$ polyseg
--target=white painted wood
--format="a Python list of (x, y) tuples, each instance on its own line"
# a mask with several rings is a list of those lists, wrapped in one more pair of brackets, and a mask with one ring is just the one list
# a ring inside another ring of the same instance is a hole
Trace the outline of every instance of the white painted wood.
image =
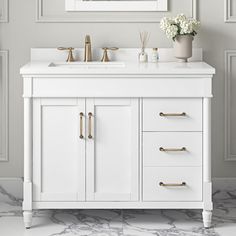
[(204, 175), (203, 173), (204, 178), (204, 182), (211, 182), (211, 99), (207, 98), (204, 98), (203, 101), (203, 147), (204, 145), (203, 153), (203, 157)]
[(75, 9), (75, 0), (65, 0), (65, 9)]
[(212, 182), (203, 182), (203, 203), (204, 201), (203, 209), (206, 210), (212, 211), (213, 209), (212, 194)]
[(226, 23), (236, 23), (236, 15), (232, 15), (231, 12), (232, 14), (232, 5), (231, 1), (233, 0), (224, 0), (224, 19)]
[[(43, 201), (85, 201), (85, 140), (79, 138), (80, 122), (80, 112), (85, 113), (85, 99), (64, 99), (38, 99), (34, 100), (34, 138), (34, 172), (34, 200)], [(85, 127), (85, 120), (83, 120), (83, 127)]]
[[(162, 18), (162, 15), (157, 15), (155, 11), (145, 13), (145, 12), (131, 12), (123, 12), (122, 16), (119, 12), (80, 12), (86, 14), (73, 14), (73, 16), (70, 14), (44, 14), (43, 9), (43, 0), (37, 0), (36, 9), (36, 22), (43, 23), (73, 23), (78, 22), (76, 23), (96, 22), (96, 23), (100, 22), (104, 23), (119, 22), (136, 22), (141, 23), (148, 22), (159, 23)], [(191, 4), (190, 6), (189, 13), (185, 13), (194, 19), (197, 15), (198, 11), (198, 0), (190, 0)], [(66, 0), (71, 2), (68, 3), (68, 8), (74, 8), (74, 0)], [(65, 6), (67, 9), (67, 1)]]
[[(174, 166), (202, 166), (202, 132), (143, 132), (143, 154), (144, 166), (167, 166), (165, 167)], [(175, 148), (180, 149), (184, 147), (186, 148), (186, 151), (179, 151), (171, 152), (173, 151), (165, 152), (160, 150), (161, 146), (163, 148)]]
[[(116, 70), (60, 70), (46, 68), (47, 62), (41, 63), (35, 62), (24, 67), (21, 71), (24, 78), (24, 94), (26, 110), (25, 120), (26, 124), (26, 171), (25, 175), (30, 181), (24, 183), (25, 200), (23, 206), (26, 213), (25, 221), (28, 226), (32, 208), (37, 209), (59, 208), (63, 209), (70, 208), (83, 209), (94, 208), (98, 209), (125, 208), (172, 209), (191, 208), (202, 209), (208, 214), (203, 215), (205, 225), (209, 225), (212, 207), (211, 192), (211, 149), (210, 124), (211, 120), (210, 99), (212, 95), (212, 76), (214, 69), (206, 64), (198, 62), (188, 63), (188, 67), (173, 63), (160, 63), (155, 66), (148, 64), (137, 69), (137, 64), (126, 64), (127, 68)], [(184, 145), (188, 152), (179, 156), (171, 154), (160, 153), (158, 147), (171, 148), (177, 148)], [(86, 138), (79, 140), (79, 114), (82, 110), (87, 118), (83, 120), (83, 132)], [(186, 112), (187, 117), (160, 117), (159, 112), (170, 113)], [(170, 183), (179, 183), (186, 182), (187, 186), (175, 187), (171, 188), (159, 186), (159, 182)], [(30, 140), (33, 145), (33, 201), (32, 198), (32, 166)], [(92, 112), (91, 125), (92, 140), (90, 137), (88, 112)], [(33, 102), (33, 120), (31, 116), (31, 98)], [(31, 125), (33, 121), (33, 137)]]
[[(23, 202), (22, 207), (24, 211), (27, 210), (32, 210), (32, 205), (33, 195), (33, 191), (32, 180), (28, 181), (30, 180), (26, 181), (24, 178), (23, 187), (23, 194), (24, 198)], [(26, 169), (32, 171), (32, 165), (30, 168), (28, 168)]]
[[(202, 167), (144, 167), (143, 192), (143, 200), (146, 201), (179, 201), (177, 202), (184, 201), (202, 201)], [(164, 187), (159, 185), (160, 181), (166, 184), (175, 183), (179, 184), (185, 182), (187, 186), (175, 187)]]
[(33, 122), (32, 115), (32, 99), (30, 98), (25, 98), (24, 101), (24, 191), (23, 210), (26, 211), (31, 211), (32, 209), (32, 162), (33, 156), (32, 143), (33, 139), (32, 134), (33, 130), (32, 129), (32, 120)]
[[(143, 99), (143, 130), (146, 131), (202, 131), (202, 99), (196, 99), (187, 98), (189, 99), (174, 98), (160, 99)], [(185, 112), (187, 116), (180, 117), (176, 116), (172, 117), (160, 116), (160, 113), (182, 113)]]
[(23, 214), (24, 224), (26, 229), (29, 229), (32, 225), (32, 215), (33, 217), (32, 211), (27, 211), (29, 210), (23, 212)]
[(125, 11), (131, 11), (129, 12), (136, 11), (167, 11), (167, 0), (163, 0), (143, 1), (96, 1), (70, 0), (66, 0), (66, 6), (65, 10), (68, 11), (104, 11), (110, 11), (114, 12)]
[(9, 145), (8, 141), (9, 135), (8, 118), (9, 120), (8, 113), (8, 51), (0, 51), (0, 64), (1, 62), (0, 69), (0, 162), (4, 161), (8, 161), (8, 149)]
[(23, 80), (24, 81), (23, 84), (23, 88), (24, 94), (23, 92), (23, 97), (25, 98), (29, 97), (28, 98), (32, 97), (33, 93), (33, 87), (32, 82), (33, 84), (33, 78), (31, 77), (24, 77)]
[(81, 79), (69, 78), (36, 78), (33, 79), (33, 97), (98, 97), (102, 98), (107, 97), (148, 97), (148, 98), (159, 97), (208, 97), (212, 96), (211, 78), (174, 78), (173, 76), (170, 78), (149, 78), (143, 75), (142, 79), (123, 77), (123, 79), (114, 77), (102, 78), (97, 79), (90, 76), (90, 78)]
[(203, 211), (202, 214), (204, 227), (207, 228), (211, 227), (212, 213), (212, 211)]
[(211, 223), (211, 212), (213, 208), (212, 197), (212, 190), (211, 169), (211, 119), (211, 99), (207, 98), (204, 98), (203, 101), (203, 188), (203, 194), (204, 206), (203, 217), (204, 225), (205, 227), (209, 227)]
[(174, 201), (170, 202), (164, 201), (159, 202), (155, 201), (145, 202), (119, 202), (115, 201), (103, 202), (99, 201), (93, 202), (86, 201), (88, 202), (33, 202), (33, 208), (36, 209), (202, 209), (203, 207), (203, 202), (199, 201), (200, 202), (192, 201), (186, 202)]
[(23, 206), (23, 210), (24, 224), (26, 228), (30, 228), (32, 223), (32, 160), (33, 156), (32, 149), (32, 134), (33, 130), (32, 129), (32, 99), (30, 98), (25, 98), (24, 101), (24, 183), (23, 185), (24, 189), (23, 191), (24, 195)]
[(4, 8), (0, 9), (0, 23), (8, 23), (9, 19), (9, 0), (1, 0), (2, 2), (2, 7)]
[[(87, 201), (138, 201), (138, 170), (139, 154), (138, 150), (139, 132), (139, 121), (138, 123), (139, 106), (138, 99), (87, 99), (86, 104), (86, 108), (87, 116), (90, 111), (93, 114), (92, 119), (92, 139), (87, 138), (86, 151), (86, 165), (87, 169), (86, 174), (86, 179)], [(88, 135), (88, 124), (89, 122), (87, 117), (87, 137)]]
[(199, 18), (198, 17), (198, 9), (197, 11), (198, 7), (198, 1), (196, 0), (192, 0), (191, 2), (192, 6), (191, 17), (195, 19)]
[(142, 190), (143, 192), (143, 131), (142, 133), (143, 127), (143, 115), (142, 117), (143, 109), (143, 99), (140, 99), (139, 104), (140, 104), (139, 111), (139, 144), (139, 177), (139, 201), (141, 202), (143, 201), (142, 196), (143, 198)]

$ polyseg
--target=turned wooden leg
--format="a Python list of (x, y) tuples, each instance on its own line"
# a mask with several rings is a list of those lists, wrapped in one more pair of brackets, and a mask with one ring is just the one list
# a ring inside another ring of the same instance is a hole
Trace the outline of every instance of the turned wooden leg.
[(32, 211), (25, 211), (23, 212), (24, 222), (25, 228), (28, 229), (32, 226)]
[(210, 228), (211, 227), (212, 215), (212, 211), (204, 210), (203, 210), (202, 214), (204, 227), (206, 228)]
[(33, 157), (32, 150), (32, 99), (29, 97), (25, 97), (24, 100), (24, 193), (23, 210), (23, 214), (24, 222), (26, 229), (30, 228), (32, 224), (32, 155)]

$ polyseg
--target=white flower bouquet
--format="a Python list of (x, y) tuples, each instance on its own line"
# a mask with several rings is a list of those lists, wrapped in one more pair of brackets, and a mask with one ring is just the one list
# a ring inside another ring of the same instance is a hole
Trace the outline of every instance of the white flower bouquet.
[(175, 17), (165, 17), (161, 20), (160, 24), (160, 28), (164, 31), (168, 39), (169, 38), (175, 40), (178, 35), (190, 35), (195, 36), (200, 27), (200, 22), (196, 20), (191, 18), (187, 18), (184, 14), (180, 14)]

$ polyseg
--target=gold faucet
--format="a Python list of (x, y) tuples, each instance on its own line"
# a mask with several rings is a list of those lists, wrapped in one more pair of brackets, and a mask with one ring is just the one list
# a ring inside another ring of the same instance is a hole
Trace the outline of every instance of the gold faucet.
[(92, 61), (92, 57), (91, 44), (91, 40), (89, 35), (86, 35), (85, 40), (84, 56), (84, 62), (88, 62)]
[(114, 50), (112, 51), (117, 50), (120, 48), (114, 47), (109, 47), (111, 48), (103, 47), (105, 48), (101, 48), (104, 50), (102, 59), (100, 60), (103, 62), (109, 62), (110, 60), (108, 56), (108, 55), (107, 51), (110, 50)]
[(70, 47), (69, 48), (61, 47), (56, 48), (59, 50), (68, 50), (68, 56), (66, 62), (74, 62), (73, 52), (74, 48)]

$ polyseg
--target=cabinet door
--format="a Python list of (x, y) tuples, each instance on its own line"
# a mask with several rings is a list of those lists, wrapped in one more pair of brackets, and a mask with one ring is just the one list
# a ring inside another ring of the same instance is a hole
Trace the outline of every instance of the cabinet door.
[(85, 99), (35, 99), (33, 105), (33, 170), (34, 192), (34, 201), (85, 201), (85, 139), (80, 138), (80, 132), (85, 130), (85, 117), (80, 117), (80, 113), (85, 111)]
[[(86, 196), (88, 201), (138, 201), (138, 171), (139, 149), (139, 99), (86, 99), (87, 130), (86, 157)], [(92, 116), (89, 119), (89, 114), (90, 112)]]

